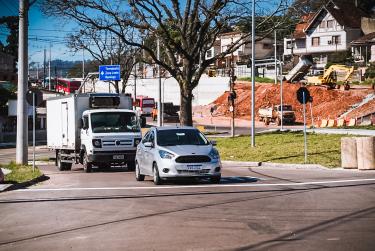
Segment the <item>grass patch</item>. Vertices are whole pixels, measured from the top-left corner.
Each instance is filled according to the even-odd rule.
[[[250,144],[250,136],[244,136],[233,138],[214,138],[217,142],[217,147],[220,153],[222,160],[249,161],[266,162],[285,163],[304,164],[304,137],[302,132],[276,132],[274,133],[270,133],[260,134],[256,136],[256,147],[252,148]],[[340,153],[341,137],[349,137],[346,135],[331,135],[308,133],[308,164],[320,164],[327,167],[337,167],[341,166],[341,158]]]
[[[43,175],[41,171],[40,171],[36,166],[34,172],[31,165],[19,165],[14,162],[11,162],[7,165],[0,165],[0,167],[8,169],[12,171],[12,172],[6,175],[5,178],[5,182],[15,184],[27,182],[37,178]]]
[[[255,77],[255,82],[262,83],[274,83],[274,79],[263,77],[265,78],[261,77]],[[243,81],[251,81],[251,77],[240,77],[242,78],[238,78],[238,80]]]

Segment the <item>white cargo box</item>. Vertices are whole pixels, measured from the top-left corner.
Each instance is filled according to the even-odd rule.
[[[94,109],[107,108],[132,109],[132,102],[131,97],[114,94],[85,94],[74,94],[67,96],[52,98],[47,100],[47,147],[53,149],[60,149],[79,150],[80,146],[80,128],[79,128],[81,116],[84,111]],[[111,101],[111,97],[113,98],[113,102]]]

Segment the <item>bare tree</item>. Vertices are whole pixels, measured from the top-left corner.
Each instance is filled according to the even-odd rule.
[[[248,15],[250,4],[248,0],[188,0],[184,1],[174,0],[130,0],[126,2],[119,0],[72,0],[68,1],[52,0],[44,0],[44,9],[47,14],[54,15],[59,15],[75,19],[82,24],[89,25],[100,30],[108,30],[119,36],[125,44],[141,48],[148,53],[154,62],[162,67],[176,79],[180,87],[181,106],[180,121],[181,125],[192,125],[192,109],[193,89],[197,86],[202,75],[207,68],[216,61],[235,51],[248,41],[249,33],[243,34],[241,38],[235,41],[212,58],[206,58],[207,51],[212,48],[219,35],[228,30],[231,26],[236,24],[241,17]],[[158,60],[154,44],[141,43],[141,33],[160,40],[164,56]],[[287,10],[287,0],[279,0],[278,5],[273,1],[272,11],[266,15],[271,17]],[[126,36],[124,32],[129,25],[139,32],[132,37]]]
[[[114,86],[117,93],[125,93],[125,89],[133,68],[136,63],[140,61],[140,48],[129,45],[123,42],[121,38],[109,31],[105,30],[100,30],[92,26],[88,26],[73,34],[68,37],[68,47],[71,48],[74,52],[78,52],[82,50],[89,52],[92,57],[99,63],[103,65],[110,64],[120,65],[120,73],[122,80],[121,87],[120,89],[119,83],[115,82]],[[127,30],[130,34],[131,29]]]

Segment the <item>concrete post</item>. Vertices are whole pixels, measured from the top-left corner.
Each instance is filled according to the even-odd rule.
[[[17,128],[16,151],[16,164],[27,164],[28,151],[28,118],[26,100],[26,95],[28,84],[28,78],[27,76],[28,70],[28,7],[28,0],[19,0],[19,32],[18,65],[18,83],[17,106]]]
[[[341,164],[343,168],[348,169],[354,169],[358,168],[357,157],[357,151],[356,138],[350,137],[344,137],[342,138],[341,139]]]
[[[375,169],[375,137],[360,137],[356,139],[357,149],[358,169],[361,170],[371,170]]]

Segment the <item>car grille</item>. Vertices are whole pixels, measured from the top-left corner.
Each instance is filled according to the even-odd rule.
[[[195,163],[210,162],[211,160],[212,159],[208,156],[204,155],[192,155],[188,156],[181,156],[177,158],[176,157],[176,162],[179,163]]]
[[[208,174],[210,170],[211,169],[205,169],[201,170],[177,170],[178,172],[178,174],[184,174],[188,175],[197,174]]]

